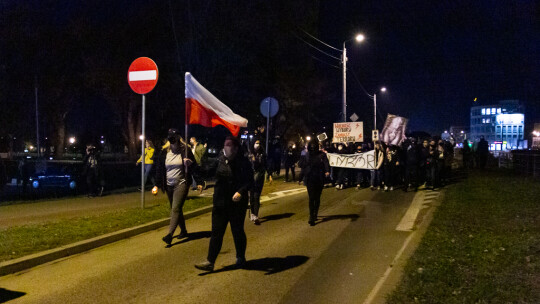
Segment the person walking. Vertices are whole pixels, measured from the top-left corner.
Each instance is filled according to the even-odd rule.
[[[267,171],[266,153],[265,153],[260,140],[256,140],[253,145],[250,151],[249,155],[249,159],[251,163],[254,173],[254,182],[249,192],[250,218],[252,222],[256,225],[260,225],[259,215],[260,203],[260,198],[263,187],[264,186],[265,174]]]
[[[381,176],[382,167],[385,157],[385,153],[383,153],[383,149],[384,149],[381,142],[377,141],[375,144],[374,148],[374,152],[376,157],[375,159],[376,163],[375,169],[371,170],[371,174],[370,187],[371,190],[376,190],[374,189],[380,190],[381,182],[382,181]]]
[[[409,145],[406,147],[405,158],[405,183],[403,189],[406,193],[410,187],[416,192],[418,188],[418,174],[420,163],[420,153],[415,139],[411,138]]]
[[[153,167],[154,161],[154,157],[155,149],[152,141],[150,140],[146,140],[145,142],[144,161],[145,159],[144,172],[144,184],[146,187],[146,183],[149,175],[152,183],[153,188],[156,184],[154,176],[150,175]],[[138,166],[142,161],[142,157],[144,156],[142,156],[137,160],[136,165]],[[140,187],[139,190],[141,190]]]
[[[208,253],[206,261],[195,265],[196,268],[205,271],[213,271],[216,259],[221,249],[224,235],[228,224],[230,223],[236,251],[236,267],[240,268],[244,267],[246,260],[245,253],[247,244],[247,240],[244,228],[244,222],[248,201],[248,190],[252,187],[253,181],[253,170],[251,164],[241,150],[241,145],[239,140],[235,137],[230,136],[225,139],[223,151],[223,154],[219,156],[216,172],[216,183],[214,189],[212,216],[212,229]]]
[[[163,147],[158,159],[156,174],[157,181],[156,185],[167,195],[171,209],[169,229],[168,234],[161,239],[168,245],[171,245],[174,233],[178,225],[180,228],[180,233],[177,237],[180,239],[188,236],[188,234],[183,213],[183,206],[188,194],[189,188],[189,183],[192,179],[192,175],[195,173],[196,165],[194,155],[183,140],[180,133],[177,129],[171,128],[168,132],[167,142]]]
[[[485,139],[482,135],[478,144],[477,150],[478,158],[478,164],[480,169],[485,169],[487,161],[489,154],[489,144]]]
[[[203,166],[203,160],[205,159],[206,151],[206,146],[198,142],[197,138],[195,137],[191,137],[190,140],[190,145],[193,156],[194,155],[197,166],[201,170]],[[192,180],[192,190],[197,190],[197,183],[193,175]],[[206,188],[206,183],[203,179],[202,181],[202,176],[198,176],[201,178],[201,182],[203,183],[203,188]]]
[[[387,190],[393,191],[396,183],[397,177],[399,173],[398,168],[399,164],[399,156],[396,145],[392,145],[386,148],[386,156],[383,163],[384,169],[384,191],[389,191]]]
[[[462,153],[463,168],[467,171],[470,167],[471,169],[471,147],[470,149],[469,143],[467,139],[466,138],[463,142]]]
[[[292,182],[296,181],[295,180],[295,165],[297,161],[297,153],[294,144],[290,143],[286,151],[285,152],[284,167],[285,165],[285,182],[289,182],[289,171],[291,171],[292,175]]]
[[[333,169],[337,171],[337,179],[335,189],[340,190],[344,189],[347,173],[348,173],[346,168],[336,167]],[[337,146],[337,154],[347,154],[346,147],[344,144],[340,143]]]
[[[102,166],[101,162],[100,153],[94,145],[90,144],[86,146],[86,154],[83,160],[83,173],[86,177],[87,185],[87,197],[93,197],[97,195],[102,196],[104,188],[104,185],[102,173]]]
[[[308,222],[310,226],[314,226],[317,219],[320,203],[320,199],[326,178],[330,176],[330,168],[327,156],[324,152],[320,151],[318,143],[312,141],[308,143],[308,153],[305,158],[303,158],[300,166],[304,171],[304,184],[307,189],[309,200],[309,210],[310,214]]]

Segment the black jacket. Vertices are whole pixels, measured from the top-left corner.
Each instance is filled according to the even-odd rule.
[[[222,153],[219,157],[216,172],[216,183],[214,188],[213,205],[216,207],[230,206],[234,204],[242,204],[247,206],[248,200],[248,191],[251,187],[253,183],[253,171],[251,163],[246,157],[240,153],[232,160],[228,160]],[[236,192],[241,193],[241,198],[240,202],[233,202],[232,198]]]
[[[165,162],[166,162],[167,149],[164,149],[159,153],[159,157],[157,162],[156,171],[156,184],[164,193],[166,188],[167,183]],[[188,184],[191,184],[192,176],[196,179],[197,185],[201,183],[199,179],[198,168],[195,158],[190,148],[187,149],[188,157],[186,157],[192,161],[191,165],[188,167],[186,176],[185,177]],[[183,158],[185,158],[185,150],[184,152],[185,147],[181,147]]]
[[[318,184],[323,185],[325,180],[325,173],[330,172],[330,168],[329,164],[328,159],[325,153],[321,151],[318,151],[314,153],[307,153],[305,156],[301,158],[299,166],[303,169],[303,176],[304,184]]]

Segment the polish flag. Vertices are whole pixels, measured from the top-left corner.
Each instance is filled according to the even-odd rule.
[[[217,125],[223,125],[236,137],[240,131],[240,127],[247,127],[248,120],[236,114],[228,107],[218,99],[198,82],[188,71],[185,75],[185,92],[187,120],[189,124],[199,124],[206,127],[214,127]]]

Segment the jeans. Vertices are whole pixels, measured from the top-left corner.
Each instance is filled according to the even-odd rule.
[[[144,167],[144,185],[146,185],[147,180],[151,172],[151,170],[153,166],[153,164],[145,164]],[[150,178],[152,182],[152,186],[155,186],[155,180],[154,176],[151,176]]]
[[[370,170],[371,174],[371,177],[370,186],[374,187],[379,186],[380,186],[380,170],[378,169],[374,170]]]

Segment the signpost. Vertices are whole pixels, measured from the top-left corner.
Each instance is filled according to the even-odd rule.
[[[378,130],[372,130],[372,141],[375,142],[379,140],[379,134]]]
[[[262,115],[267,118],[266,139],[266,152],[268,156],[268,153],[269,135],[270,131],[269,124],[270,118],[275,116],[277,113],[279,109],[279,104],[277,100],[275,98],[271,97],[266,97],[268,98],[263,99],[260,105],[260,110]]]
[[[153,60],[147,57],[141,57],[133,61],[128,70],[128,84],[135,93],[142,95],[142,150],[141,157],[142,161],[141,174],[141,208],[144,208],[145,204],[145,198],[144,194],[145,188],[144,180],[145,160],[145,140],[146,142],[145,133],[145,94],[146,94],[153,90],[157,83],[158,79],[158,70],[157,66]]]
[[[364,138],[363,131],[363,122],[353,122],[333,123],[333,138],[332,143],[354,142],[363,142]]]

